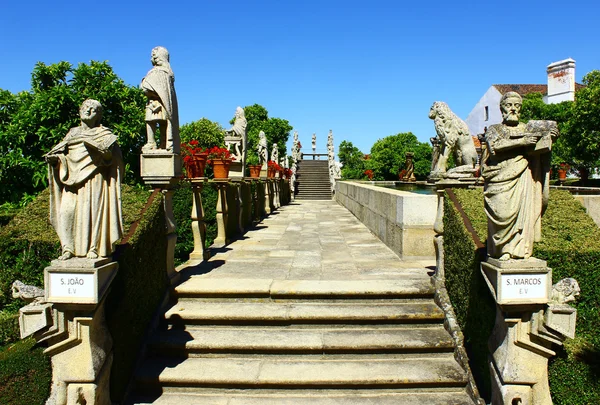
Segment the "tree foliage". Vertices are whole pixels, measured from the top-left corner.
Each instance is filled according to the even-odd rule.
[[[398,175],[401,170],[405,168],[406,152],[413,152],[414,174],[419,180],[424,178],[430,173],[432,152],[431,146],[427,143],[423,143],[419,142],[416,136],[410,132],[393,135],[377,140],[372,146],[370,154],[370,159],[366,161],[367,168],[373,170],[374,174],[373,180],[398,180]]]
[[[575,101],[544,105],[541,94],[532,94],[524,97],[522,119],[525,121],[531,119],[546,119],[558,121],[560,135],[553,147],[553,164],[564,162],[580,170],[598,167],[600,163],[600,71],[595,70],[587,74],[583,79],[584,88],[577,91]]]
[[[259,138],[259,132],[264,130],[267,140],[269,158],[274,143],[277,143],[280,158],[287,155],[287,151],[286,144],[288,140],[290,132],[293,128],[286,119],[274,118],[269,117],[266,108],[258,104],[244,107],[244,111],[247,122],[247,131],[248,135],[247,142],[247,150],[255,153],[257,149]],[[233,124],[234,118],[229,122]]]
[[[338,157],[342,166],[341,173],[343,179],[360,179],[364,178],[365,165],[364,154],[349,141],[344,140],[339,144]]]
[[[198,147],[207,148],[214,146],[224,146],[224,130],[221,125],[206,118],[202,118],[199,120],[185,124],[180,127],[180,134],[181,142],[188,142],[191,140],[198,140]]]
[[[88,64],[81,63],[75,68],[69,63],[65,61],[50,65],[38,61],[32,73],[31,89],[16,94],[0,89],[0,204],[6,202],[18,202],[25,196],[37,193],[47,185],[47,170],[43,155],[54,145],[62,140],[70,128],[79,125],[79,106],[87,98],[96,99],[104,106],[102,125],[109,127],[118,137],[127,167],[128,180],[133,180],[133,173],[139,173],[139,152],[145,138],[144,110],[145,98],[140,89],[125,84],[106,62],[93,61]]]

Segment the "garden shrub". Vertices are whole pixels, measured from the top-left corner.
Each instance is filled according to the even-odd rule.
[[[550,360],[549,375],[551,394],[556,405],[600,404],[600,336],[597,331],[600,320],[600,282],[597,270],[600,266],[600,230],[586,213],[584,207],[565,190],[551,190],[548,208],[542,219],[542,241],[534,245],[534,256],[547,261],[552,270],[553,284],[566,277],[572,277],[578,280],[581,290],[581,297],[575,305],[578,311],[576,337],[566,341],[563,348],[558,348],[557,356]],[[478,380],[477,375],[487,361],[487,340],[495,319],[494,304],[488,289],[479,272],[480,256],[471,237],[451,201],[445,198],[444,235],[445,263],[447,287],[460,324],[465,335],[466,345],[481,393],[488,398],[489,374]],[[456,188],[455,194],[478,237],[484,244],[487,238],[487,222],[483,206],[482,189],[465,190]],[[472,284],[469,290],[464,289],[470,280]]]

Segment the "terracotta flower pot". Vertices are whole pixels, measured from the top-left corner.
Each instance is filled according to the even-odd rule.
[[[249,164],[248,169],[249,167],[250,177],[254,178],[258,178],[260,177],[260,173],[262,166],[260,165],[250,165]]]
[[[267,171],[267,177],[270,178],[274,178],[275,176],[275,169],[270,167],[269,167]]]
[[[230,160],[212,160],[213,170],[215,179],[224,179],[228,178],[229,174],[229,170],[230,164],[233,162]]]
[[[204,170],[206,165],[206,161],[207,153],[197,154],[190,156],[185,162],[184,160],[187,176],[189,178],[196,178],[204,176]]]
[[[559,181],[564,181],[566,180],[566,176],[567,170],[565,169],[560,169],[559,167],[558,172],[558,177]]]

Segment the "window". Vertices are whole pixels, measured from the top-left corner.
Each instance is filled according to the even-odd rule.
[[[485,106],[484,114],[485,116],[485,121],[488,121],[489,119],[489,107],[487,106]]]

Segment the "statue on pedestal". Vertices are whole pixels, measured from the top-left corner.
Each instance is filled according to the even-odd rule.
[[[314,154],[316,150],[316,133],[313,133],[312,138],[312,148]]]
[[[226,131],[225,142],[225,146],[229,149],[232,145],[234,150],[230,150],[235,157],[235,161],[244,164],[245,153],[247,134],[247,122],[243,108],[239,107],[236,108],[234,124],[230,129]]]
[[[110,256],[114,249],[114,245],[122,236],[121,191],[121,183],[124,167],[121,151],[117,143],[117,137],[107,128],[101,125],[102,107],[98,101],[89,99],[83,102],[80,108],[81,125],[70,130],[62,141],[51,149],[44,157],[49,164],[50,210],[50,220],[60,239],[62,250],[59,260],[67,260],[74,257],[84,257],[91,259]]]
[[[178,154],[180,149],[180,143],[177,99],[174,84],[175,78],[169,62],[169,54],[166,48],[158,46],[153,49],[151,55],[151,60],[153,67],[147,74],[142,81],[140,86],[148,100],[146,107],[146,111],[145,120],[147,124],[147,135],[148,139],[147,143],[143,148],[143,153],[147,153],[153,150],[157,149],[156,136],[156,130],[159,129],[161,142],[160,149],[165,149],[170,152]]]
[[[259,159],[259,164],[260,164],[266,169],[268,158],[267,141],[265,133],[262,131],[260,131],[259,136],[259,142],[257,148],[258,155]]]
[[[274,162],[279,164],[279,156],[278,147],[277,143],[274,143],[273,146],[271,154],[271,158],[270,160]]]
[[[466,123],[453,113],[445,102],[434,102],[429,113],[429,118],[433,120],[437,135],[437,140],[432,142],[434,149],[433,156],[432,169],[429,178],[431,179],[474,177],[476,171],[477,155],[474,143]],[[447,171],[447,161],[451,153],[454,154],[457,166]]]
[[[487,243],[489,256],[500,260],[517,259],[528,259],[532,254],[534,241],[539,241],[541,237],[541,216],[547,205],[548,200],[551,145],[559,133],[555,121],[531,121],[526,124],[519,122],[522,99],[518,93],[508,92],[501,97],[500,106],[504,123],[490,126],[485,135],[487,146],[486,152],[482,159],[482,175],[484,179],[484,189],[485,209],[488,219],[488,239]]]

